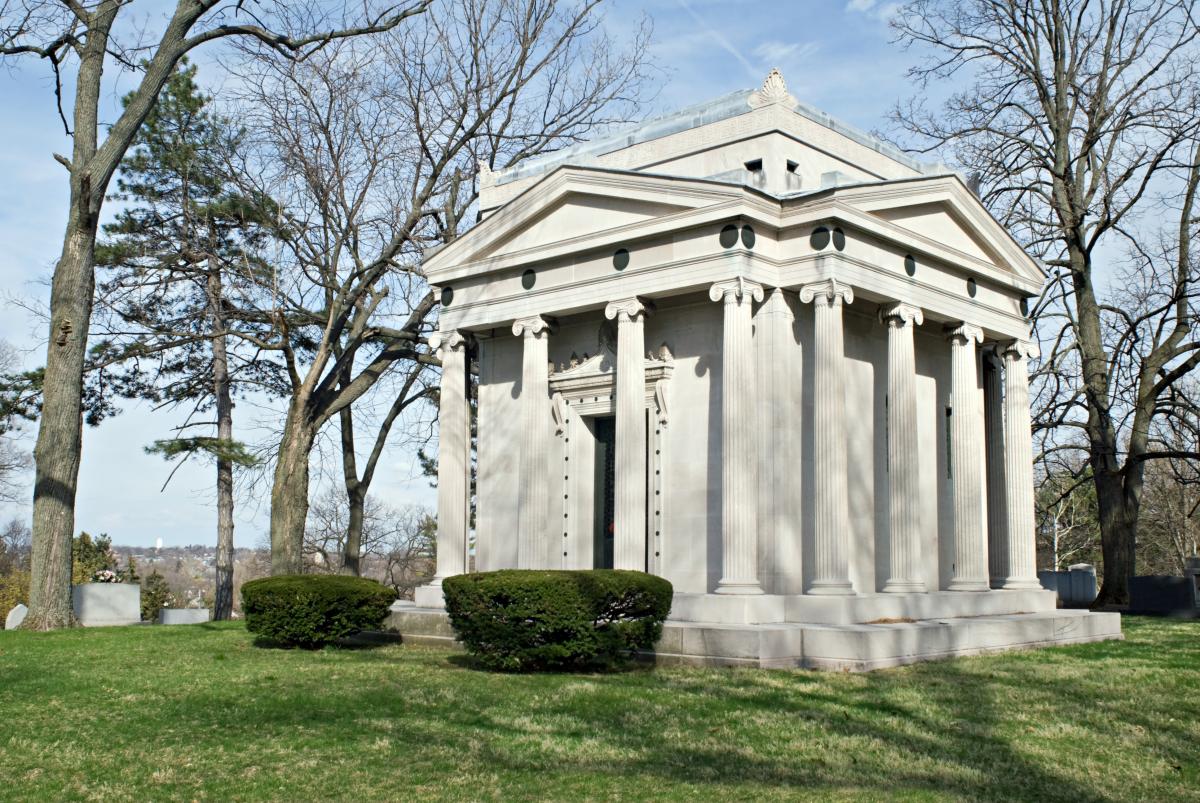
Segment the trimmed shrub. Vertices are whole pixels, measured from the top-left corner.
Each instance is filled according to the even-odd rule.
[[[635,571],[609,570],[507,570],[454,576],[444,580],[443,589],[452,627],[472,655],[486,668],[513,671],[577,667],[597,664],[611,666],[632,650],[650,649],[661,635],[663,622],[670,611],[673,588],[666,579]]]
[[[242,605],[248,631],[284,645],[316,648],[361,631],[380,628],[395,597],[395,592],[376,581],[358,577],[333,575],[291,575],[264,578],[245,582],[242,587]]]

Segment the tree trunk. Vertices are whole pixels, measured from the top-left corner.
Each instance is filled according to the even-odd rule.
[[[232,460],[217,456],[217,523],[216,584],[213,617],[217,622],[232,618],[233,600],[234,509]],[[218,439],[225,444],[231,443],[233,438],[232,413],[233,408],[228,368],[225,327],[221,304],[222,290],[220,276],[216,270],[210,270],[208,280],[208,293],[213,326],[212,351],[213,390],[216,401]]]
[[[108,35],[121,4],[109,3],[96,7],[80,56],[73,114],[74,127],[70,182],[69,212],[62,251],[51,281],[50,326],[42,394],[42,407],[35,450],[35,480],[31,548],[29,613],[22,627],[33,630],[48,630],[72,625],[73,619],[71,602],[72,546],[75,501],[82,444],[83,370],[94,290],[94,257],[99,211],[111,172],[96,164],[98,128],[97,110]]]
[[[279,448],[273,480],[271,500],[271,570],[273,575],[298,574],[303,571],[303,540],[309,501],[309,458],[316,432],[306,413],[306,397],[294,398],[290,406]]]
[[[347,487],[349,510],[342,573],[357,576],[361,575],[361,550],[365,511],[365,492],[357,482],[353,488]]]
[[[71,603],[72,545],[75,500],[81,454],[83,369],[88,325],[92,307],[94,280],[93,266],[96,219],[87,209],[87,199],[72,198],[73,209],[62,253],[52,279],[50,332],[43,388],[43,402],[35,451],[36,466],[31,547],[29,613],[23,625],[24,629],[47,630],[70,626],[73,620]]]
[[[339,411],[339,420],[342,452],[343,478],[349,506],[347,524],[347,529],[342,558],[342,573],[359,576],[361,572],[361,553],[366,491],[366,486],[358,479],[352,408],[348,406]],[[339,377],[339,386],[344,387],[350,383],[349,370]]]

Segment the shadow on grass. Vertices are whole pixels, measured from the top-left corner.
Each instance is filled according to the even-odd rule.
[[[466,652],[462,652],[447,657],[447,662],[457,667],[497,676],[566,677],[595,676],[616,676],[640,673],[649,674],[654,668],[653,664],[644,663],[633,658],[613,663],[599,663],[541,669],[515,670],[505,670],[487,666],[477,658]]]

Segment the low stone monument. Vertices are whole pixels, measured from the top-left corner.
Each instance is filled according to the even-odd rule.
[[[1098,595],[1098,588],[1095,568],[1092,564],[1081,563],[1069,566],[1067,571],[1058,571],[1044,570],[1038,572],[1039,581],[1043,588],[1056,592],[1063,607],[1089,607]]]
[[[162,608],[159,614],[158,623],[164,625],[181,625],[205,623],[211,621],[211,611],[206,608],[188,608],[182,609]]]
[[[74,614],[79,623],[84,627],[128,625],[141,623],[140,585],[133,583],[86,583],[72,586],[72,602]]]
[[[28,613],[28,608],[23,604],[18,604],[8,612],[5,623],[5,630],[13,630],[17,628],[22,624]]]

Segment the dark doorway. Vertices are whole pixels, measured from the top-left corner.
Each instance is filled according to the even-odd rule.
[[[616,441],[615,416],[606,416],[594,418],[595,452],[594,483],[593,568],[611,569],[614,565],[614,517],[615,495],[615,449]]]

